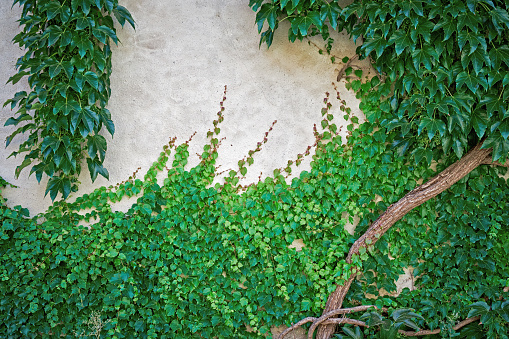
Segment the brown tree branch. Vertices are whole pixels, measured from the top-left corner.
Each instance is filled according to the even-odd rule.
[[[365,306],[359,306],[350,308],[333,310],[324,314],[320,317],[315,320],[308,331],[308,339],[312,339],[315,328],[326,321],[329,318],[335,315],[341,314],[345,314],[363,311],[376,306],[372,305],[367,305]]]
[[[397,202],[393,204],[383,213],[379,217],[357,241],[352,246],[346,260],[348,263],[352,263],[352,257],[359,254],[360,248],[366,248],[374,245],[385,232],[400,219],[414,208],[433,198],[450,187],[485,161],[491,153],[491,149],[481,149],[482,143],[480,143],[462,158],[447,168],[429,181],[409,192]],[[359,268],[352,266],[349,280],[341,286],[338,285],[336,289],[329,297],[323,313],[324,315],[335,309],[340,309],[351,284],[358,274]],[[335,329],[335,325],[324,325],[319,327],[316,339],[329,339],[334,333]]]
[[[509,167],[509,161],[508,159],[505,163],[501,163],[498,161],[493,162],[491,156],[488,156],[483,160],[482,164],[498,166],[507,167]]]
[[[441,329],[436,329],[434,330],[423,330],[415,332],[413,331],[408,331],[400,330],[397,332],[406,336],[420,336],[436,334],[440,333]],[[477,317],[468,318],[462,321],[453,327],[455,331],[471,323],[480,319],[480,316],[475,316]]]
[[[320,323],[325,324],[332,324],[336,325],[341,324],[349,324],[358,326],[369,327],[365,322],[359,320],[347,318],[341,317],[343,318],[330,318]],[[301,320],[297,323],[286,329],[276,338],[278,339],[282,339],[290,332],[306,323],[313,322],[320,318],[312,317],[308,317]]]

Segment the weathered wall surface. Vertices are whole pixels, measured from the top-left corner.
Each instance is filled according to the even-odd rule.
[[[137,24],[136,31],[127,26],[117,31],[121,44],[113,50],[112,96],[108,107],[117,129],[113,139],[104,132],[108,145],[105,165],[111,175],[109,182],[100,177],[92,184],[87,170],[82,173],[79,194],[87,193],[100,186],[114,184],[128,178],[136,168],[141,167],[140,176],[144,174],[171,137],[178,136],[178,142],[185,142],[193,132],[198,131],[190,146],[191,164],[198,162],[193,154],[201,151],[208,130],[218,110],[224,85],[228,85],[225,116],[221,129],[224,139],[218,160],[221,169],[236,168],[237,161],[253,149],[274,120],[278,121],[263,150],[257,156],[247,175],[247,181],[256,181],[261,171],[269,176],[273,169],[285,166],[288,159],[293,159],[314,141],[312,127],[320,122],[324,93],[328,90],[334,96],[332,84],[342,63],[332,64],[328,56],[319,54],[317,48],[306,41],[292,44],[287,41],[285,24],[281,26],[270,50],[263,46],[258,48],[259,36],[254,22],[255,16],[245,1],[237,0],[184,1],[138,0],[124,0],[120,3],[130,10]],[[29,208],[32,214],[43,212],[51,202],[49,196],[44,199],[45,179],[39,185],[34,176],[28,178],[29,168],[25,169],[17,181],[14,177],[15,167],[22,161],[22,157],[6,159],[24,139],[19,135],[8,148],[0,147],[0,176],[19,187],[3,191],[10,205],[22,205]],[[16,22],[20,13],[18,6],[11,9],[11,1],[0,1],[0,103],[4,102],[20,90],[27,90],[27,83],[5,84],[8,78],[14,74],[16,60],[24,52],[10,42],[19,29]],[[346,35],[337,34],[332,53],[339,57],[355,55],[355,46]],[[0,111],[0,137],[2,142],[15,128],[2,126],[12,113],[7,106]],[[339,83],[342,96],[359,116],[357,100]],[[340,118],[339,104],[333,99],[334,111]],[[322,46],[321,37],[314,41]]]

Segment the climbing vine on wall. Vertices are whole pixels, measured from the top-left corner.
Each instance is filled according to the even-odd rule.
[[[320,312],[337,281],[346,280],[350,272],[345,257],[354,237],[343,229],[355,214],[361,218],[360,229],[404,192],[414,187],[418,178],[430,176],[435,173],[424,166],[411,166],[400,161],[387,144],[393,135],[366,122],[356,129],[350,124],[348,142],[343,144],[332,113],[331,101],[327,95],[320,129],[315,127],[316,144],[306,152],[313,157],[311,170],[302,172],[290,182],[285,178],[290,168],[276,169],[272,176],[248,186],[238,184],[263,145],[263,140],[239,162],[238,168],[227,173],[223,184],[212,184],[218,170],[214,164],[221,146],[220,125],[224,119],[224,98],[198,165],[187,170],[189,140],[179,145],[172,138],[142,180],[134,176],[115,186],[103,187],[72,202],[55,202],[46,213],[31,218],[25,208],[1,206],[0,267],[0,293],[4,296],[0,305],[0,335],[35,337],[42,334],[82,336],[98,333],[104,337],[203,337],[207,338],[258,337],[275,325],[294,322],[305,316]],[[465,306],[486,296],[480,289],[490,288],[489,305],[498,300],[507,281],[506,248],[496,243],[483,253],[475,249],[496,237],[507,236],[507,230],[499,226],[508,219],[507,209],[499,208],[477,221],[457,215],[457,226],[438,238],[415,237],[423,227],[439,228],[448,223],[447,214],[437,216],[424,207],[408,215],[405,221],[417,229],[390,233],[391,247],[381,241],[374,252],[362,254],[365,284],[376,284],[372,289],[394,290],[393,280],[404,266],[413,265],[422,272],[418,283],[423,289],[399,298],[385,297],[377,299],[376,306],[393,308],[407,306],[417,308],[432,325],[443,326],[452,314],[462,318],[468,310]],[[508,186],[491,170],[483,170],[466,182],[479,190],[492,189],[496,194],[484,201],[482,206],[491,206],[494,200],[507,206]],[[433,252],[457,250],[483,264],[474,271],[453,261],[433,262]],[[462,185],[439,201],[441,208],[447,210],[456,205]],[[114,203],[130,197],[137,200],[127,212],[114,211]],[[466,271],[461,281],[454,282],[441,273],[453,269]],[[478,222],[478,235],[466,234],[462,222]],[[356,306],[365,295],[354,288],[347,302]],[[496,313],[484,327],[495,326],[502,315]],[[429,302],[415,301],[413,296],[428,293]],[[305,245],[300,252],[291,246],[298,238]],[[446,289],[435,285],[444,280],[450,281]],[[484,188],[482,176],[489,179],[491,187]],[[454,294],[458,296],[448,306],[442,306]],[[396,262],[389,262],[388,254],[397,255]],[[457,241],[448,242],[450,233],[456,235]],[[347,119],[350,111],[340,102]],[[477,242],[465,242],[465,237],[473,237]],[[426,256],[426,263],[420,262],[420,253]],[[377,277],[369,274],[377,266]]]
[[[28,137],[11,156],[24,155],[24,159],[16,169],[16,177],[25,168],[31,166],[30,175],[34,173],[39,183],[44,175],[50,177],[45,191],[54,200],[59,193],[65,198],[77,189],[82,164],[85,160],[93,182],[100,175],[108,179],[109,175],[103,164],[107,148],[106,138],[99,133],[104,126],[112,137],[115,130],[111,115],[106,106],[110,96],[111,53],[110,41],[118,43],[113,17],[123,26],[126,21],[134,28],[134,22],[129,12],[115,0],[67,0],[61,1],[39,0],[15,0],[13,5],[19,4],[23,8],[19,22],[24,29],[12,40],[27,52],[16,63],[18,72],[7,81],[14,84],[27,76],[30,92],[21,91],[3,104],[17,110],[14,115],[6,121],[5,126],[12,125],[18,127],[6,140],[6,146],[10,145],[16,135],[27,133]]]
[[[341,8],[338,1],[310,0],[250,0],[249,4],[256,13],[256,23],[261,34],[260,42],[270,46],[280,23],[286,21],[290,23],[288,34],[290,42],[319,33],[330,44],[329,28],[347,32],[359,45],[354,56],[342,60],[345,67],[340,70],[338,80],[351,73],[351,60],[370,59],[375,75],[365,81],[355,80],[350,84],[362,100],[361,107],[368,121],[387,131],[397,131],[396,137],[390,140],[401,157],[412,163],[436,164],[442,172],[428,181],[423,176],[422,185],[406,194],[382,213],[374,213],[374,218],[363,218],[361,231],[347,258],[352,263],[374,246],[395,256],[394,265],[402,258],[416,268],[414,272],[419,282],[439,281],[420,300],[429,304],[422,309],[442,316],[430,322],[431,330],[411,334],[416,335],[438,334],[435,330],[439,325],[442,335],[447,336],[476,320],[488,326],[487,337],[507,337],[507,288],[503,289],[508,276],[504,268],[497,268],[494,261],[487,259],[489,251],[497,251],[495,241],[500,241],[500,248],[507,248],[507,238],[493,229],[507,223],[507,202],[505,194],[499,202],[486,187],[505,193],[507,183],[479,165],[499,160],[497,165],[506,166],[509,153],[508,87],[509,81],[509,41],[503,32],[509,28],[509,7],[507,1],[354,1]],[[308,337],[318,325],[317,339],[329,339],[334,332],[334,325],[320,323],[334,311],[340,311],[354,280],[353,276],[347,283],[338,282],[336,291],[331,294],[321,318],[314,318]],[[400,235],[411,234],[405,241],[417,245],[422,238],[421,253],[411,250],[399,252]],[[372,264],[373,273],[362,276],[370,282],[369,276],[376,276],[377,288],[389,273]],[[491,285],[491,278],[480,284],[476,282],[491,271],[505,272]],[[441,201],[431,205],[425,202],[442,193],[455,203],[450,205]],[[466,314],[465,301],[470,298],[482,298],[471,305],[475,308]],[[451,292],[456,284],[469,287],[458,295]],[[413,208],[423,209],[418,219],[409,213]],[[445,263],[447,270],[433,269],[430,260],[434,265]],[[373,259],[384,261],[383,252],[377,252]],[[384,284],[393,285],[395,270]],[[390,229],[390,240],[382,235]],[[448,281],[440,279],[441,275],[450,277]],[[486,286],[497,286],[495,292]],[[424,226],[415,228],[415,222]],[[364,286],[364,291],[374,289]],[[441,244],[447,238],[449,243]]]
[[[352,122],[345,145],[339,136],[327,94],[320,128],[315,128],[316,143],[265,180],[245,187],[239,184],[269,136],[270,130],[224,179],[222,184],[212,184],[218,174],[215,163],[221,144],[220,134],[225,97],[197,166],[187,169],[189,140],[179,146],[173,138],[142,180],[134,176],[113,187],[103,187],[72,202],[58,201],[46,213],[30,218],[28,211],[20,206],[9,208],[0,196],[0,294],[0,332],[2,336],[147,337],[223,337],[258,337],[272,326],[292,323],[304,317],[317,315],[324,307],[328,294],[350,278],[352,264],[364,272],[351,288],[345,302],[348,307],[366,303],[365,291],[379,297],[371,303],[390,312],[401,307],[411,308],[423,317],[414,321],[420,328],[441,329],[440,336],[505,338],[509,319],[507,255],[509,191],[499,169],[481,166],[443,194],[407,214],[375,246],[360,252],[351,265],[345,260],[349,247],[382,211],[436,172],[428,168],[431,159],[424,150],[416,162],[409,162],[388,146],[399,137],[400,125],[379,126],[369,122],[359,126],[337,94],[343,111]],[[44,26],[37,39],[23,40],[25,47],[71,53],[55,62],[36,52],[19,60],[24,69],[10,80],[14,82],[29,74],[32,93],[19,93],[7,103],[20,109],[8,125],[29,121],[11,136],[30,130],[31,136],[17,153],[29,152],[18,171],[38,160],[48,161],[48,168],[31,167],[39,180],[44,173],[51,176],[47,191],[54,200],[59,191],[65,198],[73,189],[73,178],[79,171],[79,160],[87,157],[92,178],[107,173],[102,166],[106,146],[97,133],[104,124],[112,130],[111,118],[104,110],[110,69],[109,38],[115,40],[111,16],[99,17],[101,8],[117,16],[120,23],[133,23],[129,13],[112,1],[84,0],[80,1],[38,1],[41,11],[32,12],[34,1],[16,1],[24,6],[25,31],[17,37],[20,41]],[[314,23],[337,19],[338,11],[333,2],[283,1],[260,8],[259,22],[266,20],[273,31],[278,14],[269,10],[310,3],[312,11],[300,10],[291,29],[295,38],[303,37]],[[371,89],[387,90],[376,77],[369,82],[352,81],[351,87],[359,92],[365,112],[374,122],[381,109],[391,109]],[[380,292],[394,292],[397,276],[411,266],[416,290],[405,290],[397,298]],[[498,111],[502,121],[491,129],[499,143],[499,160],[505,148],[505,115]],[[314,157],[311,168],[290,181],[287,176],[305,155]],[[421,122],[411,128],[428,131],[429,140],[443,135],[440,122],[421,126]],[[137,199],[127,212],[114,211],[114,203],[127,198]],[[355,236],[343,231],[355,214],[360,220]],[[49,113],[59,118],[40,130],[42,137],[34,133]],[[480,320],[456,331],[455,324],[470,316]],[[387,46],[364,47],[365,54],[376,53]],[[446,157],[436,165],[439,172],[452,161]],[[460,117],[453,120],[451,130],[462,130]],[[372,338],[378,332],[375,326],[363,331]],[[494,16],[495,26],[504,24],[505,16]],[[420,16],[418,7],[407,10],[409,16]],[[505,47],[496,45],[494,55],[505,54]],[[88,32],[97,45],[87,43],[83,32]],[[479,137],[481,118],[472,128]],[[32,65],[31,56],[37,56],[40,67]],[[506,85],[505,76],[491,83]],[[300,252],[294,248],[295,242],[305,244]],[[503,38],[492,37],[493,44],[503,43]],[[86,19],[89,14],[97,15],[97,21]],[[463,82],[467,89],[475,88],[475,84]],[[477,3],[467,2],[468,10]],[[86,102],[85,107],[72,104]]]

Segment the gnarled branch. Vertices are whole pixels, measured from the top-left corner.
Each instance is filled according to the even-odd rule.
[[[333,310],[325,314],[318,318],[314,317],[308,317],[301,320],[284,331],[278,336],[278,339],[283,339],[285,335],[296,328],[301,326],[306,323],[313,322],[313,324],[308,332],[308,338],[310,332],[312,338],[313,329],[320,324],[340,324],[342,323],[347,324],[351,324],[360,326],[369,327],[363,322],[358,320],[346,318],[330,318],[330,317],[341,314],[347,314],[351,313],[364,311],[370,308],[377,307],[373,305],[367,305],[365,306],[360,306],[349,308],[339,309]]]
[[[436,334],[440,333],[441,329],[436,329],[434,330],[423,330],[415,332],[413,331],[408,331],[400,330],[397,332],[406,336],[420,336]],[[462,321],[453,327],[455,331],[471,323],[480,319],[480,316],[475,316],[477,317],[468,318]]]
[[[379,217],[357,241],[352,246],[347,257],[346,261],[351,264],[353,255],[358,255],[361,248],[366,248],[375,244],[382,235],[394,224],[414,208],[433,198],[450,187],[474,169],[485,162],[490,155],[492,149],[481,149],[482,143],[480,143],[462,158],[447,168],[429,181],[409,192],[397,202],[393,204],[383,213]],[[335,309],[340,309],[344,299],[349,289],[351,284],[358,274],[359,269],[354,265],[351,269],[351,275],[347,282],[341,286],[337,286],[336,290],[330,295],[323,313],[324,315]],[[319,327],[317,335],[317,339],[329,339],[333,334],[335,330],[335,325],[324,325]]]

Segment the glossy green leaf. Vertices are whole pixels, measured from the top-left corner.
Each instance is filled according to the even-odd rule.
[[[133,29],[135,28],[135,22],[130,13],[125,7],[118,5],[113,9],[113,13],[118,21],[121,25],[123,27],[126,21],[130,24]]]
[[[71,114],[70,127],[70,131],[73,135],[78,129],[83,138],[90,134],[94,131],[94,127],[96,123],[99,123],[99,118],[98,114],[89,108],[87,107],[78,110],[74,110]]]
[[[45,196],[49,193],[50,193],[50,197],[52,201],[54,201],[59,192],[60,193],[61,193],[63,200],[67,198],[71,192],[71,182],[69,178],[61,177],[52,177],[48,182],[45,192]]]
[[[107,149],[107,145],[106,140],[103,136],[99,135],[90,135],[87,139],[87,144],[89,157],[93,160],[98,154],[101,164],[104,160],[105,154]]]
[[[116,34],[114,30],[104,25],[102,25],[92,29],[93,35],[98,38],[101,42],[105,44],[106,42],[106,38],[108,37],[112,39],[115,43],[116,44],[118,44],[118,39]]]
[[[502,31],[505,29],[509,29],[509,15],[507,9],[505,9],[498,7],[500,8],[495,8],[490,11],[489,14],[491,18],[493,24],[498,31]]]
[[[80,105],[76,100],[72,99],[70,100],[61,100],[57,102],[56,103],[54,108],[53,109],[53,114],[57,114],[60,112],[67,116],[68,114],[72,112],[76,112],[81,110],[81,106]]]
[[[87,163],[91,178],[93,183],[99,174],[104,177],[104,178],[109,179],[109,174],[106,168],[103,167],[102,162],[97,158],[93,159],[89,158],[87,158]]]
[[[60,16],[60,20],[65,23],[69,20],[71,14],[71,10],[64,2],[64,4],[57,2],[52,2],[54,1],[47,3],[44,7],[44,11],[46,11],[48,20],[50,20],[54,18],[58,15]]]
[[[112,119],[111,121],[111,116],[110,111],[104,108],[101,108],[98,113],[99,117],[101,123],[104,124],[107,130],[110,134],[113,137],[115,130],[115,129]]]
[[[419,124],[418,129],[418,134],[420,135],[422,130],[426,128],[429,140],[431,140],[435,135],[438,132],[440,136],[444,135],[446,131],[446,125],[443,121],[436,119],[427,118],[423,118]]]
[[[481,138],[484,136],[486,130],[488,125],[489,125],[489,118],[485,112],[480,110],[476,110],[473,114],[471,120],[474,129],[478,137]]]

